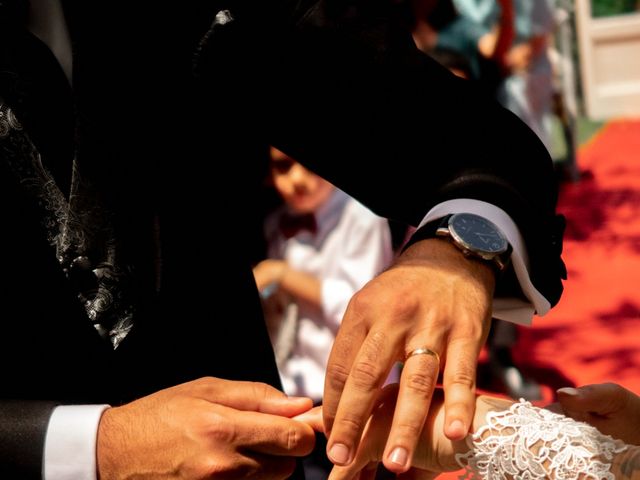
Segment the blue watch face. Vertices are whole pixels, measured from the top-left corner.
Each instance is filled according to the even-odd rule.
[[[452,234],[460,241],[464,242],[469,249],[483,252],[500,254],[507,250],[508,246],[508,242],[502,233],[493,223],[478,215],[462,213],[453,215],[449,220],[449,228]]]

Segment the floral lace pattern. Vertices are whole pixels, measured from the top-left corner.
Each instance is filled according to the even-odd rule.
[[[478,478],[490,480],[497,479],[516,479],[529,480],[550,478],[572,480],[584,479],[613,480],[615,476],[610,472],[611,462],[615,454],[626,450],[624,443],[600,432],[588,424],[536,407],[521,399],[519,403],[514,403],[509,410],[487,413],[487,424],[466,439],[471,450],[464,454],[457,454],[456,459],[465,472],[460,479]]]

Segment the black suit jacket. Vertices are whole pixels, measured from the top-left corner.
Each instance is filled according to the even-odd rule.
[[[534,285],[555,305],[562,291],[561,222],[555,213],[556,188],[551,161],[543,145],[521,121],[417,51],[400,21],[396,21],[393,1],[233,2],[230,23],[216,24],[214,14],[225,5],[195,0],[167,6],[149,2],[88,2],[69,0],[65,4],[74,50],[74,92],[69,87],[49,51],[17,22],[2,32],[0,97],[11,106],[62,189],[69,184],[70,166],[74,153],[114,214],[113,221],[127,261],[135,266],[139,309],[134,328],[116,351],[95,333],[47,242],[33,200],[6,170],[5,148],[0,148],[0,210],[3,221],[0,249],[3,255],[0,289],[3,346],[0,350],[0,472],[3,478],[40,478],[44,436],[51,409],[58,404],[126,402],[159,389],[205,375],[280,384],[250,267],[261,180],[267,169],[262,147],[270,142],[300,160],[384,216],[415,226],[432,206],[449,198],[478,198],[500,206],[517,222],[527,242]]]

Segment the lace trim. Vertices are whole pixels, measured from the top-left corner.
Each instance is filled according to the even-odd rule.
[[[610,472],[611,462],[614,455],[627,449],[623,442],[603,434],[588,424],[536,407],[521,399],[519,403],[514,403],[509,410],[487,413],[487,425],[482,427],[474,434],[467,437],[467,443],[472,450],[464,454],[456,454],[456,462],[466,470],[461,479],[477,478],[488,479],[561,479],[566,480],[591,479],[614,480],[614,475]]]

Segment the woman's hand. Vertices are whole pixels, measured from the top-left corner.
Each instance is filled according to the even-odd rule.
[[[562,388],[557,391],[558,401],[562,408],[562,413],[579,421],[583,421],[592,425],[602,432],[624,441],[629,444],[640,445],[640,431],[638,427],[640,423],[640,397],[619,385],[610,383],[583,386],[578,388]]]

